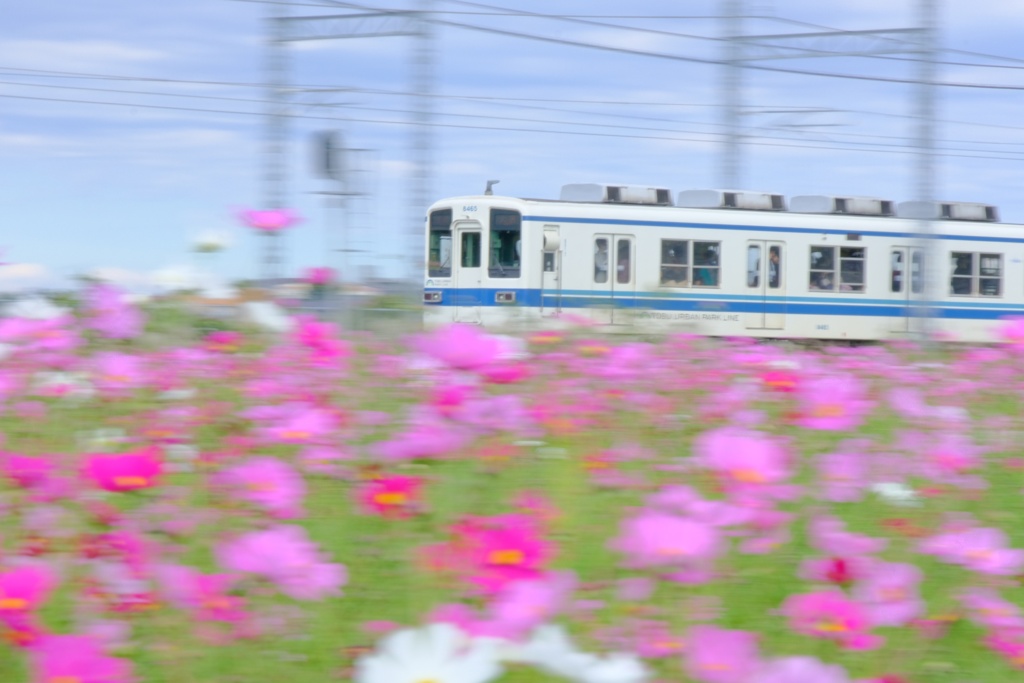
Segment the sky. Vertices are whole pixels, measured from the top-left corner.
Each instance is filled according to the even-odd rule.
[[[0,38],[0,263],[0,291],[65,285],[79,274],[98,275],[134,290],[151,290],[204,277],[230,281],[260,276],[266,240],[239,223],[239,210],[269,208],[265,190],[267,18],[276,11],[303,17],[420,8],[421,0],[296,0],[291,4],[246,0],[90,0],[37,0],[8,7]],[[432,0],[428,200],[482,192],[488,180],[497,179],[496,194],[554,199],[567,183],[605,182],[687,189],[723,188],[723,124],[725,0],[495,0],[491,2]],[[398,277],[408,272],[409,232],[423,222],[415,188],[416,59],[422,43],[407,35],[288,42],[285,50],[289,85],[284,203],[305,218],[281,237],[283,275],[296,276],[311,266],[332,266],[350,281],[371,274]],[[740,79],[742,145],[736,189],[781,193],[871,196],[900,201],[918,198],[918,54],[906,52],[864,56],[822,56],[821,51],[859,52],[879,44],[833,37],[801,45],[818,51],[750,61]],[[1004,222],[1024,224],[1024,194],[1019,191],[1024,163],[1024,49],[1018,39],[1024,8],[1018,0],[935,0],[939,48],[935,94],[935,199],[996,204]],[[920,0],[732,0],[741,6],[740,34],[751,36],[918,27]],[[334,131],[349,152],[347,183],[329,181],[316,172],[314,139],[323,131]],[[198,257],[195,244],[213,237],[227,244],[216,256]],[[325,191],[349,192],[345,210]]]

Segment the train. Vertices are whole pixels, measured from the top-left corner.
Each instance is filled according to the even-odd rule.
[[[899,203],[877,197],[814,195],[784,196],[776,193],[732,190],[683,190],[674,195],[668,188],[604,183],[578,183],[563,186],[558,200],[509,197],[494,194],[490,183],[484,194],[447,198],[434,203],[427,209],[423,303],[426,328],[462,322],[496,330],[543,329],[579,320],[609,332],[645,333],[686,332],[710,336],[865,341],[904,339],[925,333],[963,342],[994,342],[1006,319],[1024,315],[1024,226],[1000,223],[997,207],[979,202],[908,201]]]

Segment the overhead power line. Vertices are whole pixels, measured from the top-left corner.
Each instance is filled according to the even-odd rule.
[[[431,122],[430,127],[501,132],[522,132],[572,136],[678,142],[708,142],[711,137],[695,138],[601,132],[594,132],[501,126],[492,126]],[[124,107],[260,117],[264,117],[266,113],[232,110],[210,109],[164,105],[130,103],[64,98],[54,98],[0,93],[0,98]],[[869,148],[842,146],[830,144],[795,144],[784,142],[767,142],[763,140],[753,139],[748,143],[756,146],[852,152],[872,152],[891,154],[912,154],[917,152],[913,146],[892,146],[893,148]],[[406,120],[372,119],[349,117],[338,117],[292,114],[290,118],[401,126],[410,125]],[[937,155],[952,158],[968,158],[1010,161],[1024,161],[1024,155],[1011,152],[998,156],[989,151],[984,154],[955,153],[942,150]]]

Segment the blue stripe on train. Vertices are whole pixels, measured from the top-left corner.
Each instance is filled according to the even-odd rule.
[[[799,315],[830,315],[884,317],[901,317],[914,315],[914,308],[902,302],[873,299],[853,300],[808,301],[809,297],[797,297],[790,299],[779,297],[754,298],[719,295],[714,299],[702,298],[698,294],[669,298],[656,298],[656,294],[627,294],[616,296],[583,290],[567,290],[560,295],[545,293],[543,297],[545,307],[559,306],[573,309],[611,306],[627,309],[667,311],[688,311],[754,313],[777,313]],[[424,291],[442,291],[442,301],[426,306],[537,307],[541,304],[541,291],[537,289],[428,289]],[[988,304],[984,302],[937,302],[933,309],[936,316],[953,319],[995,320],[1008,315],[1024,315],[1024,307],[1011,304]],[[497,303],[494,296],[499,292],[515,292],[516,304]]]
[[[913,232],[891,232],[866,230],[811,228],[725,224],[719,224],[621,219],[610,219],[524,215],[522,221],[569,224],[586,224],[631,227],[659,227],[781,233],[792,234],[828,234],[843,235],[854,233],[864,236],[892,237],[910,239],[921,239],[921,234]],[[947,240],[989,242],[1024,243],[1024,238],[969,235],[937,235],[936,239]]]

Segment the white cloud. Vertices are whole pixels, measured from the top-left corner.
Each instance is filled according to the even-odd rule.
[[[0,265],[0,291],[15,291],[23,289],[42,286],[48,284],[52,274],[44,265],[32,263],[17,263],[13,264]]]

